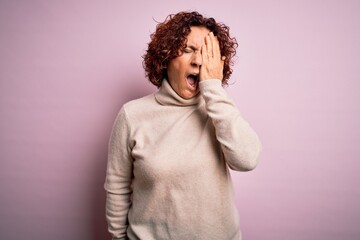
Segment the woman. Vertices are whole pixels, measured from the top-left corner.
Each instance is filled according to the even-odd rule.
[[[221,86],[226,85],[232,71],[230,67],[237,45],[236,40],[230,37],[228,27],[217,22],[212,18],[206,18],[196,12],[180,12],[167,18],[163,23],[158,24],[155,33],[151,35],[151,40],[144,58],[144,66],[148,79],[160,89],[155,93],[127,103],[121,109],[115,121],[109,144],[109,151],[107,173],[105,188],[107,192],[107,219],[113,239],[136,239],[149,240],[170,239],[193,240],[191,239],[220,240],[241,239],[237,210],[235,206],[231,181],[228,167],[240,171],[252,170],[256,166],[260,150],[260,143],[256,134],[242,117]]]

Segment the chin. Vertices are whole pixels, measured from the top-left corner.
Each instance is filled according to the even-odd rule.
[[[199,93],[197,92],[193,93],[186,93],[181,95],[182,98],[186,99],[190,99],[194,97]]]

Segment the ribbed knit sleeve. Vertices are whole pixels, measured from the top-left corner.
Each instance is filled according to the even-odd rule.
[[[248,123],[248,122],[243,119],[240,113],[223,88],[220,80],[214,79],[201,81],[199,84],[200,91],[206,103],[206,109],[210,118],[211,118],[215,127],[216,135],[217,140],[220,142],[225,159],[225,160],[231,169],[239,171],[248,171],[253,169],[256,167],[261,149],[261,144],[257,135],[252,129]]]
[[[104,187],[107,192],[106,209],[106,216],[108,223],[109,232],[111,233],[114,239],[127,239],[126,232],[128,225],[127,217],[131,201],[130,197],[132,192],[131,187],[133,160],[130,153],[129,138],[130,129],[129,128],[124,108],[122,108],[119,113],[114,123],[109,143],[107,168],[106,179]]]

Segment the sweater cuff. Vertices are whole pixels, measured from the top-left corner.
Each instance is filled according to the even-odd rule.
[[[199,83],[199,88],[201,92],[203,92],[209,87],[211,88],[217,86],[217,87],[221,87],[222,89],[222,81],[218,79],[209,79],[201,81]]]

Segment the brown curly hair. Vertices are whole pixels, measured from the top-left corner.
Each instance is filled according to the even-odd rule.
[[[206,18],[197,12],[180,12],[176,14],[171,14],[166,17],[165,21],[157,24],[155,32],[150,35],[150,42],[147,50],[143,57],[143,68],[144,66],[146,76],[155,86],[160,87],[163,79],[167,77],[167,68],[169,61],[181,55],[186,47],[187,39],[191,26],[203,26],[210,30],[219,40],[221,55],[226,57],[224,64],[222,84],[226,86],[232,72],[231,66],[233,65],[233,60],[232,60],[236,53],[236,49],[238,45],[236,39],[230,36],[229,31],[229,27],[221,23],[217,23],[214,18]]]

